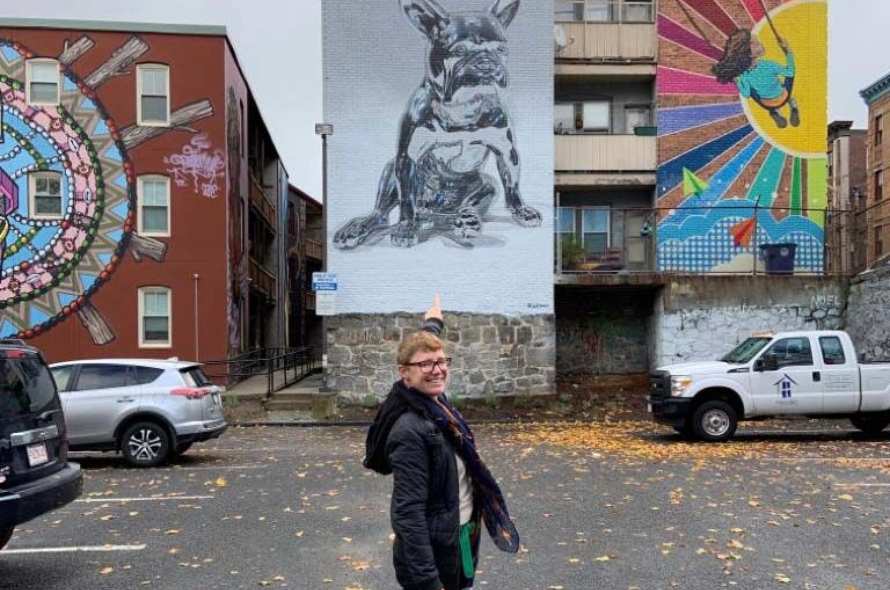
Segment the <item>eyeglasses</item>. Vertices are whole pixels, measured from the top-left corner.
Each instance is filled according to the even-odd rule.
[[[438,366],[441,371],[447,370],[450,366],[452,361],[452,357],[448,357],[435,360],[427,360],[419,362],[405,363],[404,366],[418,366],[423,374],[432,374],[434,366]]]

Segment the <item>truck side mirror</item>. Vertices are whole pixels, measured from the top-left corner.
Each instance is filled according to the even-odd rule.
[[[762,359],[758,359],[754,364],[753,369],[756,372],[763,372],[764,370],[764,363]]]

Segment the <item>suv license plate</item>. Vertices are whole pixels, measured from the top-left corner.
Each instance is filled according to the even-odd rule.
[[[49,461],[47,449],[44,443],[32,445],[27,447],[28,462],[31,467],[37,466],[48,462]]]

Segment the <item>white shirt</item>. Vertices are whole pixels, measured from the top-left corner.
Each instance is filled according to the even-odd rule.
[[[463,460],[456,452],[455,454],[456,459],[459,489],[460,524],[463,525],[467,523],[471,520],[473,508],[473,496],[472,483]]]

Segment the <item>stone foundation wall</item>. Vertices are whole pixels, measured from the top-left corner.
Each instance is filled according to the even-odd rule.
[[[859,353],[866,361],[887,360],[890,356],[890,269],[881,269],[860,276],[853,280],[849,293],[846,325]]]
[[[555,368],[556,344],[554,315],[544,315],[515,317],[445,313],[446,329],[442,337],[446,344],[446,353],[453,358],[448,392],[452,396],[482,398],[493,395],[542,395],[555,393],[556,372]],[[327,349],[330,379],[329,386],[348,399],[360,401],[370,395],[383,399],[398,378],[396,363],[397,348],[404,335],[420,329],[423,320],[416,314],[354,314],[327,318]]]
[[[559,317],[557,324],[557,369],[560,375],[579,373],[602,375],[614,375],[647,373],[649,363],[648,338],[648,317],[639,315],[627,316],[613,308],[593,310],[586,316]]]

